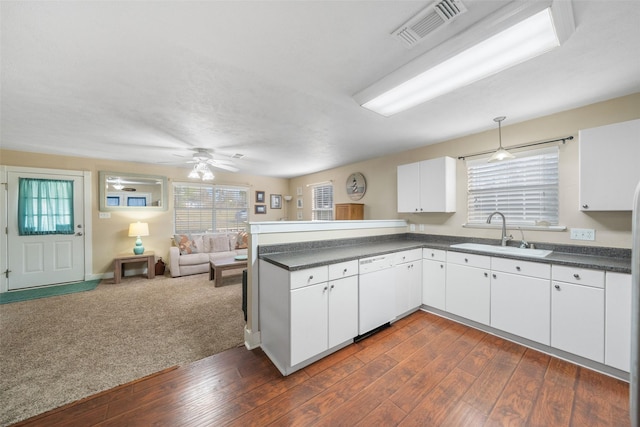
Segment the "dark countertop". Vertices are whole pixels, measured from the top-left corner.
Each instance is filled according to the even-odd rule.
[[[537,248],[554,250],[551,254],[543,258],[524,257],[510,254],[497,254],[451,247],[453,243],[472,242],[496,245],[495,241],[487,239],[463,238],[452,236],[437,236],[407,233],[407,234],[343,240],[331,240],[327,241],[263,246],[258,248],[259,258],[285,269],[292,271],[315,267],[417,248],[428,248],[468,253],[474,253],[489,256],[552,264],[596,269],[615,272],[631,273],[631,250],[612,248],[563,245],[551,245],[543,243],[536,243]]]

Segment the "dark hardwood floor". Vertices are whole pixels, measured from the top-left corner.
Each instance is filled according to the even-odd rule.
[[[431,314],[416,312],[370,338],[348,347],[288,377],[282,377],[260,350],[233,349],[188,365],[169,369],[49,412],[18,424],[22,426],[217,426],[221,425],[244,426],[290,426],[396,426],[625,426],[629,425],[629,389],[626,383]]]

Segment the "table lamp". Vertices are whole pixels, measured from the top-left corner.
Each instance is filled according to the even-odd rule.
[[[133,250],[134,254],[139,255],[143,254],[144,248],[142,245],[141,236],[148,236],[149,234],[148,224],[146,223],[137,222],[130,224],[129,228],[128,237],[137,237]]]

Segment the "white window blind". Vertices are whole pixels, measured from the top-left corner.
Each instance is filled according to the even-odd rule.
[[[229,232],[245,230],[248,217],[248,188],[242,187],[187,183],[174,183],[174,225],[175,233]]]
[[[333,220],[333,188],[332,184],[317,185],[312,187],[312,220]]]
[[[558,147],[553,147],[518,153],[518,157],[512,160],[492,163],[488,163],[486,158],[467,161],[468,177],[468,224],[484,224],[489,214],[495,211],[500,211],[505,215],[507,223],[511,225],[557,225],[559,220]]]

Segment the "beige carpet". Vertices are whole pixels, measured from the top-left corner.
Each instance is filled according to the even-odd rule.
[[[241,305],[241,270],[226,272],[220,287],[214,287],[207,274],[179,278],[157,277],[151,281],[141,276],[124,278],[121,284],[113,284],[113,280],[104,280],[92,291],[0,305],[0,425],[7,425],[172,366],[189,363],[242,344],[244,323]]]

